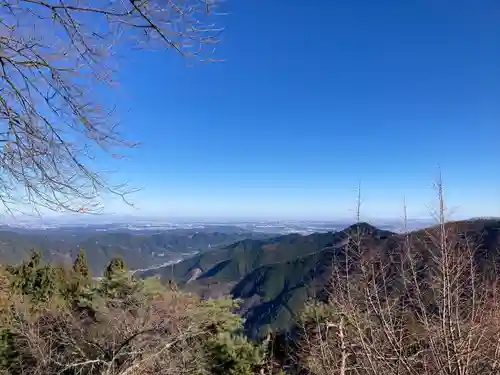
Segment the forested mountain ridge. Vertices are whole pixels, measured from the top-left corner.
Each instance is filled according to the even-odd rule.
[[[406,360],[411,374],[423,364],[439,362],[441,357],[453,364],[456,357],[445,358],[450,340],[456,345],[454,350],[462,354],[462,341],[474,343],[474,360],[470,366],[494,374],[498,354],[491,349],[498,340],[497,318],[500,307],[498,288],[500,265],[500,220],[473,220],[448,223],[418,231],[401,234],[380,230],[366,223],[353,225],[340,232],[305,236],[289,235],[262,240],[243,240],[213,251],[205,258],[198,253],[196,264],[204,264],[208,268],[199,277],[185,280],[180,284],[159,285],[157,278],[139,277],[130,273],[123,259],[113,257],[100,280],[90,278],[86,251],[80,250],[71,267],[44,263],[40,253],[34,253],[19,265],[0,267],[0,368],[10,374],[64,373],[74,365],[80,368],[67,373],[100,373],[109,367],[118,368],[113,374],[119,375],[133,366],[143,366],[144,355],[156,358],[144,365],[149,374],[160,368],[172,374],[188,367],[195,373],[273,374],[282,373],[330,374],[345,363],[369,363],[375,352],[381,358],[371,365],[377,370],[360,374],[377,374],[395,362]],[[230,285],[228,296],[208,300],[182,290],[209,289],[217,283]],[[342,357],[343,344],[339,342],[339,329],[345,340],[356,352]],[[219,253],[232,258],[222,260],[215,256]],[[450,316],[448,306],[452,306],[455,315]],[[460,336],[455,335],[457,324],[460,328]],[[250,342],[243,332],[256,340]],[[394,353],[403,353],[402,360]],[[109,355],[120,351],[120,356]]]
[[[173,266],[145,273],[145,276],[157,275],[165,280],[172,279],[178,282],[185,283],[189,281],[193,283],[195,278],[198,284],[208,283],[212,281],[223,282],[231,282],[238,281],[254,269],[264,265],[294,260],[299,257],[319,251],[324,248],[342,244],[348,237],[354,227],[350,227],[338,232],[314,233],[309,235],[291,234],[273,237],[268,239],[245,239],[219,249],[208,251],[185,260]],[[361,225],[367,232],[373,232],[375,236],[389,236],[395,233],[378,229],[366,223]]]
[[[100,275],[106,264],[114,257],[122,257],[131,269],[142,269],[181,259],[189,255],[226,245],[245,238],[265,238],[269,235],[237,229],[233,229],[226,231],[216,231],[193,229],[178,229],[163,231],[143,231],[138,233],[124,230],[98,232],[94,231],[79,230],[77,228],[70,230],[25,230],[21,232],[10,230],[0,230],[0,264],[15,264],[25,259],[30,249],[37,249],[42,250],[42,255],[45,261],[53,263],[71,263],[80,249],[84,248],[88,256],[90,270],[95,276]]]
[[[418,270],[423,284],[433,276],[428,273],[429,265],[433,261],[432,256],[438,252],[441,230],[447,236],[446,243],[452,253],[460,253],[466,248],[471,252],[473,265],[482,277],[496,279],[500,272],[500,220],[473,220],[448,223],[441,228],[438,226],[412,232],[408,235],[398,234],[381,234],[364,225],[360,226],[359,237],[354,227],[348,228],[350,240],[335,246],[326,247],[320,251],[291,261],[260,267],[250,273],[232,288],[231,292],[234,298],[240,298],[248,302],[244,312],[247,330],[251,336],[260,337],[269,330],[287,330],[295,320],[307,301],[311,299],[322,300],[328,299],[328,295],[336,285],[345,281],[337,275],[342,274],[346,257],[350,258],[353,275],[357,273],[361,264],[365,264],[369,267],[375,264],[384,270],[386,280],[391,280],[397,290],[401,285],[400,264],[406,262],[403,254],[408,246],[415,255],[415,266]],[[352,255],[354,248],[356,255]]]
[[[382,257],[388,269],[396,267],[394,262],[399,262],[400,252],[409,236],[379,229],[367,223],[359,223],[339,232],[317,233],[308,236],[288,235],[276,237],[266,240],[244,240],[222,248],[201,254],[170,267],[145,273],[146,276],[158,275],[164,280],[172,279],[181,284],[187,290],[196,292],[205,297],[218,297],[227,293],[244,301],[240,311],[245,315],[247,332],[254,337],[260,337],[269,330],[281,330],[289,328],[308,299],[322,299],[330,286],[332,277],[345,257],[349,248],[358,247],[364,257]],[[470,244],[478,248],[473,259],[483,273],[492,271],[492,265],[498,264],[497,246],[500,241],[500,220],[470,220],[446,223],[446,230],[458,234],[459,239],[467,238]],[[433,237],[440,227],[432,227],[428,229],[411,232],[412,246],[419,254],[434,246]],[[421,266],[425,268],[425,259],[421,259]],[[360,243],[353,243],[353,238],[358,238]]]

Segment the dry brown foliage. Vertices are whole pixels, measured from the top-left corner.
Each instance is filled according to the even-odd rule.
[[[407,233],[399,238],[394,247],[386,246],[385,251],[375,251],[365,248],[362,231],[355,234],[335,263],[329,302],[310,306],[306,315],[307,326],[303,328],[299,359],[303,368],[313,374],[323,375],[330,374],[466,375],[493,374],[500,372],[500,304],[496,274],[478,268],[478,243],[472,240],[455,225],[446,223],[446,210],[442,184],[440,180],[437,185],[439,206],[438,225],[424,232]]]
[[[203,352],[199,350],[200,341],[210,335],[210,316],[200,316],[203,311],[197,298],[170,291],[157,296],[154,300],[130,311],[110,308],[104,310],[94,319],[84,315],[78,315],[70,309],[49,303],[43,307],[38,307],[36,311],[29,304],[21,303],[16,305],[15,313],[10,323],[10,330],[15,334],[15,346],[18,352],[18,361],[12,369],[11,373],[34,374],[102,374],[116,375],[155,374],[199,374],[204,365]]]

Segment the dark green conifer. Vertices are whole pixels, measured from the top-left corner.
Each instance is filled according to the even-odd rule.
[[[74,272],[84,278],[88,278],[90,275],[86,254],[84,249],[80,249],[76,259],[75,260],[73,267]]]
[[[32,250],[30,259],[22,263],[21,265],[9,268],[8,270],[13,277],[11,286],[16,290],[31,297],[33,301],[46,301],[57,292],[57,275],[53,267],[41,263],[41,252]]]
[[[122,257],[117,257],[112,259],[111,260],[106,267],[105,271],[104,272],[104,277],[109,280],[110,280],[115,276],[123,273],[127,271],[127,267]]]

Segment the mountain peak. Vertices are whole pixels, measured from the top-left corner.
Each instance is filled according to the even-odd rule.
[[[367,233],[372,233],[380,231],[380,229],[374,226],[367,222],[360,222],[351,225],[345,229],[343,230],[346,232],[356,231],[359,230],[360,232]]]

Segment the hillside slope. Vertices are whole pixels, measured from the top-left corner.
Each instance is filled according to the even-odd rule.
[[[244,301],[241,312],[246,317],[246,327],[251,336],[262,336],[268,330],[286,330],[294,320],[308,299],[313,298],[323,299],[331,286],[331,277],[342,265],[348,249],[358,245],[360,257],[371,257],[384,265],[385,271],[396,275],[396,269],[401,261],[401,251],[408,237],[376,228],[366,223],[361,223],[334,233],[317,233],[305,236],[294,234],[275,237],[265,240],[255,240],[247,239],[222,248],[205,252],[173,266],[145,273],[144,276],[158,275],[164,280],[174,280],[190,291],[198,293],[205,297],[218,297],[226,293]],[[447,223],[446,233],[454,233],[457,241],[453,246],[459,251],[465,242],[474,248],[474,261],[481,273],[496,275],[499,271],[500,220],[470,220]],[[438,227],[424,229],[410,233],[412,248],[419,254],[417,267],[423,270],[427,268],[429,250],[436,246],[435,239],[439,231]],[[354,245],[353,240],[359,234],[360,242]],[[430,277],[422,270],[421,277]]]
[[[114,231],[104,232],[87,231],[75,229],[70,231],[66,230],[26,231],[21,232],[4,230],[0,230],[0,263],[9,264],[15,264],[26,258],[26,253],[32,249],[40,249],[46,261],[54,263],[65,263],[72,262],[80,248],[85,249],[91,270],[94,275],[99,275],[111,258],[119,256],[123,258],[130,269],[140,269],[178,260],[183,257],[233,243],[246,238],[267,238],[268,235],[252,232],[240,231],[214,232],[184,229],[155,232]]]
[[[260,267],[251,272],[231,289],[234,298],[240,298],[245,301],[244,312],[247,330],[251,336],[258,337],[266,333],[268,329],[277,330],[284,330],[288,328],[309,298],[324,299],[331,287],[332,276],[343,269],[348,243],[343,243],[338,246],[327,247],[318,252],[291,261]],[[450,243],[454,251],[463,251],[465,245],[473,249],[473,261],[480,273],[486,278],[496,278],[500,271],[500,220],[474,220],[448,223],[445,228],[450,238],[455,237]],[[365,260],[373,258],[384,265],[384,271],[389,279],[398,273],[397,269],[403,260],[401,254],[408,238],[402,235],[382,235],[376,230],[366,231],[366,227],[361,231],[360,254]],[[428,269],[429,255],[436,243],[432,238],[437,238],[439,229],[435,227],[410,233],[412,250],[418,255],[415,266],[423,279],[430,277]],[[401,281],[394,277],[392,287],[397,289]],[[352,233],[353,228],[347,229]]]
[[[219,297],[225,294],[231,294],[236,298],[241,298],[245,301],[242,307],[243,311],[247,311],[248,328],[270,324],[275,328],[285,327],[293,316],[295,311],[316,288],[311,280],[319,281],[328,261],[327,250],[342,248],[358,229],[372,238],[383,240],[396,235],[392,232],[378,229],[365,222],[338,232],[316,233],[309,235],[290,234],[263,240],[246,239],[220,249],[205,252],[174,265],[142,273],[143,277],[158,276],[165,281],[172,280],[183,285],[184,289],[200,294],[205,297]]]
[[[160,277],[164,280],[173,280],[181,284],[189,283],[192,287],[217,283],[227,283],[238,282],[251,271],[263,265],[275,263],[293,259],[316,251],[341,239],[336,233],[330,233],[314,234],[307,236],[296,234],[283,235],[267,239],[245,239],[219,249],[210,250],[171,266],[143,273],[143,277],[155,275]]]

